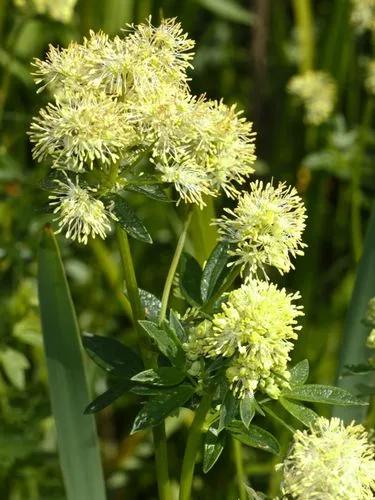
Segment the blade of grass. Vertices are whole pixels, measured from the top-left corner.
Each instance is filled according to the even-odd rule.
[[[82,413],[91,399],[88,388],[82,356],[78,325],[58,246],[52,231],[48,225],[44,230],[41,242],[39,255],[38,280],[40,308],[44,345],[47,363],[52,409],[56,424],[59,453],[65,486],[68,500],[105,500],[105,489],[98,443],[95,421],[93,416]]]
[[[370,355],[366,346],[366,340],[370,329],[362,323],[368,302],[375,294],[375,207],[374,205],[368,227],[365,241],[363,254],[358,267],[356,280],[346,320],[342,341],[339,368],[338,386],[346,389],[356,394],[356,386],[359,382],[357,376],[340,378],[345,365],[352,365],[365,362]],[[333,411],[333,415],[341,418],[347,422],[353,420],[362,421],[366,414],[368,407],[335,407]],[[372,374],[361,376],[360,383],[371,383]]]

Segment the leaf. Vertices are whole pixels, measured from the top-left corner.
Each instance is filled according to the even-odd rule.
[[[347,365],[345,366],[345,370],[342,374],[342,376],[364,375],[366,375],[374,371],[375,371],[375,366],[370,364],[364,363],[359,363],[361,364],[353,365]]]
[[[244,8],[236,2],[229,0],[196,0],[204,7],[208,10],[221,17],[229,21],[240,23],[240,24],[251,25],[254,23],[254,17],[252,13],[248,10]]]
[[[222,242],[217,244],[207,261],[203,270],[200,287],[201,295],[203,302],[207,301],[219,290],[225,279],[230,271],[230,269],[227,265],[229,260],[228,250],[230,245],[226,242]]]
[[[307,381],[309,374],[309,363],[307,359],[306,359],[294,365],[290,371],[291,378],[290,379],[290,385],[293,386],[297,386],[302,385]]]
[[[152,243],[152,239],[143,223],[139,219],[132,208],[128,204],[120,195],[114,193],[110,198],[114,203],[113,213],[118,219],[118,223],[128,234],[134,238],[147,243]]]
[[[50,228],[46,226],[41,242],[38,264],[39,299],[44,345],[47,362],[49,384],[53,415],[56,423],[58,447],[67,498],[83,500],[106,500],[105,489],[95,422],[93,416],[82,413],[90,398],[82,356],[79,332],[74,308],[56,241]]]
[[[124,382],[124,383],[113,386],[108,389],[103,393],[96,398],[88,405],[84,411],[85,414],[95,413],[107,407],[111,404],[131,388],[132,385],[129,381],[128,383]]]
[[[241,419],[246,428],[248,428],[255,414],[256,408],[255,401],[254,397],[247,396],[241,400],[240,403],[240,413]]]
[[[179,271],[179,283],[181,291],[186,300],[193,306],[197,306],[201,305],[202,301],[200,290],[200,286],[202,271],[197,261],[190,255],[186,253],[183,253],[180,260]]]
[[[178,369],[174,367],[161,367],[159,368],[146,370],[139,373],[133,376],[131,380],[138,383],[149,384],[155,386],[174,386],[180,384],[185,378],[185,373]]]
[[[156,386],[134,385],[130,390],[129,392],[139,395],[144,396],[159,396],[159,395],[163,396],[168,392],[169,388],[170,387],[164,386],[166,387]]]
[[[368,303],[371,298],[375,296],[375,205],[373,205],[371,216],[368,225],[362,256],[358,266],[357,275],[353,292],[348,311],[341,343],[341,349],[337,385],[349,391],[355,391],[357,382],[355,378],[349,377],[340,378],[340,375],[346,365],[352,365],[362,363],[368,358],[368,350],[366,347],[366,342],[368,334],[368,328],[362,323],[362,319],[365,315]],[[333,409],[333,416],[341,418],[347,423],[353,420],[359,421],[363,421],[368,409],[359,407],[355,408],[345,408],[339,407]],[[364,383],[371,384],[374,376],[372,372],[363,376]]]
[[[286,398],[319,403],[339,405],[344,406],[359,405],[359,406],[368,404],[360,400],[347,391],[337,387],[314,384],[307,384],[309,385],[297,386],[288,391],[286,391],[281,395]]]
[[[9,380],[13,386],[20,390],[25,390],[25,371],[29,368],[30,364],[28,360],[23,353],[17,351],[11,348],[7,348],[0,352],[0,363],[3,369]]]
[[[172,200],[168,197],[160,184],[148,184],[146,185],[130,185],[125,188],[129,191],[137,192],[149,198],[153,199],[157,201],[166,202],[171,202]]]
[[[139,289],[139,293],[141,302],[145,310],[145,317],[149,320],[157,322],[159,318],[161,307],[161,302],[156,296],[149,292],[143,289]]]
[[[305,425],[310,426],[315,420],[318,416],[314,411],[301,405],[288,400],[281,397],[278,401],[290,414]]]
[[[177,339],[173,338],[170,332],[165,329],[161,328],[156,324],[150,321],[144,320],[138,322],[149,336],[154,340],[162,354],[163,354],[170,360],[172,364],[178,367],[182,366],[185,361],[185,354],[181,347],[177,341]]]
[[[277,455],[280,451],[279,443],[273,435],[264,429],[250,423],[248,430],[241,421],[236,420],[231,423],[227,428],[234,438],[246,445],[264,450]]]
[[[218,433],[220,433],[224,428],[228,426],[235,416],[237,411],[237,400],[234,396],[232,392],[228,390],[225,395],[222,403],[220,409],[220,415],[218,427]]]
[[[176,314],[173,310],[170,310],[169,319],[169,324],[171,329],[175,334],[181,344],[185,343],[188,340],[188,336],[185,330]]]
[[[128,347],[116,340],[112,338],[90,334],[85,334],[82,339],[85,348],[88,354],[93,360],[98,365],[112,375],[124,378],[130,378],[137,373],[143,370],[143,364],[137,353]]]
[[[161,422],[172,412],[176,409],[182,406],[191,398],[195,391],[193,386],[185,384],[168,390],[165,394],[161,394],[154,398],[149,400],[143,407],[138,414],[135,419],[131,433],[134,433],[140,430],[157,425]]]
[[[293,434],[295,433],[295,429],[288,424],[280,417],[270,408],[264,405],[263,407],[266,414],[267,414],[290,432]]]
[[[226,436],[227,438],[226,432],[222,432],[218,434],[209,429],[205,435],[203,450],[204,448],[203,457],[203,472],[206,473],[213,467],[219,458],[225,446]]]

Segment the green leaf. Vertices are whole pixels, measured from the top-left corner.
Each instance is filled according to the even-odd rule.
[[[30,364],[28,360],[24,354],[11,348],[4,348],[6,350],[0,351],[0,364],[12,385],[20,390],[25,390],[25,371],[29,368]]]
[[[229,260],[228,250],[230,246],[228,242],[222,242],[217,244],[207,261],[203,270],[200,287],[201,295],[203,302],[208,301],[219,289],[230,271],[230,269],[227,265]]]
[[[208,10],[221,17],[229,21],[247,25],[252,25],[254,22],[254,15],[248,10],[244,8],[236,2],[229,0],[196,0],[204,7]]]
[[[143,364],[137,353],[128,347],[116,340],[112,338],[90,334],[85,334],[82,339],[85,348],[88,354],[93,360],[98,365],[112,375],[124,378],[130,378],[143,369]]]
[[[182,344],[188,340],[188,336],[185,330],[176,314],[173,310],[170,310],[169,319],[169,325],[171,329],[175,334],[181,344]]]
[[[131,382],[123,382],[125,383],[115,385],[111,387],[92,401],[85,409],[84,413],[87,414],[95,413],[107,407],[125,393],[129,391],[132,386]]]
[[[111,199],[114,203],[113,213],[118,219],[118,223],[128,234],[134,238],[147,243],[152,243],[152,239],[143,223],[139,219],[132,208],[128,204],[120,195],[116,194],[111,195]]]
[[[200,286],[202,271],[197,261],[190,255],[186,253],[183,253],[180,260],[179,271],[179,283],[181,291],[186,300],[193,306],[197,306],[201,305],[202,301],[200,290]]]
[[[235,416],[237,411],[238,405],[237,400],[234,396],[232,392],[228,390],[225,395],[222,403],[220,409],[220,415],[218,427],[218,433],[220,433],[224,428],[228,426]]]
[[[367,403],[360,400],[347,391],[343,389],[331,386],[312,384],[307,384],[309,385],[297,386],[288,391],[285,391],[282,395],[286,398],[318,403],[331,404],[345,406],[367,405]]]
[[[307,359],[306,359],[294,365],[290,371],[291,378],[290,379],[290,385],[295,386],[303,385],[307,380],[309,375],[309,363]]]
[[[178,369],[174,367],[162,367],[154,369],[149,369],[141,372],[133,376],[131,380],[138,383],[149,384],[155,386],[174,386],[180,384],[185,378],[185,373]]]
[[[79,332],[75,312],[57,244],[51,229],[47,227],[44,231],[39,252],[38,271],[39,299],[44,345],[47,363],[52,410],[56,425],[59,454],[67,496],[67,500],[106,500],[105,489],[94,416],[82,414],[90,398],[82,356]]]
[[[161,394],[154,398],[149,400],[143,407],[138,414],[135,419],[131,433],[134,433],[140,430],[157,425],[161,422],[171,413],[182,406],[191,398],[195,391],[193,386],[185,384],[170,389],[165,393]]]
[[[159,395],[163,396],[168,392],[169,388],[170,387],[164,386],[166,387],[158,386],[157,386],[134,385],[130,390],[129,392],[139,395],[144,396],[159,396]]]
[[[206,473],[213,467],[219,458],[224,448],[227,435],[225,431],[218,434],[209,429],[205,435],[204,443],[203,466],[203,472]]]
[[[166,202],[171,202],[172,200],[168,197],[160,184],[134,185],[130,185],[125,188],[129,191],[136,192],[142,194],[147,197],[153,199],[157,201]]]
[[[145,311],[145,317],[150,320],[157,322],[159,318],[161,307],[161,302],[156,296],[149,292],[143,289],[139,289],[139,293],[141,301]]]
[[[269,407],[264,405],[263,408],[266,414],[267,414],[290,432],[293,434],[295,433],[295,429],[288,424],[278,415],[270,408]]]
[[[363,363],[369,357],[369,351],[366,347],[366,342],[369,330],[362,322],[366,312],[368,303],[371,298],[375,296],[375,204],[374,204],[369,222],[362,255],[360,262],[358,266],[357,275],[353,292],[348,311],[341,343],[341,349],[337,385],[349,391],[355,391],[357,382],[356,377],[348,377],[340,378],[340,375],[346,365],[351,365]],[[342,419],[347,423],[353,420],[363,421],[368,409],[359,407],[355,408],[345,408],[339,407],[333,409],[333,415]],[[363,376],[364,383],[371,384],[374,376],[372,372]]]
[[[173,365],[180,367],[184,364],[185,360],[185,354],[177,340],[177,339],[172,336],[171,332],[166,329],[160,327],[156,324],[150,321],[144,320],[138,322],[146,332],[155,342],[160,351],[170,360]]]
[[[255,414],[256,408],[255,402],[255,398],[253,397],[247,396],[241,400],[240,403],[240,413],[241,419],[244,424],[246,428],[248,428]]]
[[[242,422],[237,420],[232,422],[227,428],[234,438],[246,445],[264,450],[277,455],[280,451],[279,443],[273,435],[264,429],[252,424],[251,423],[248,429],[247,429]]]
[[[305,425],[308,426],[312,424],[318,416],[314,411],[301,405],[288,400],[281,397],[278,401],[290,414]]]

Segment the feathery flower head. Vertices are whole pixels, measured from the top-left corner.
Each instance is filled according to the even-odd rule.
[[[294,267],[289,258],[304,254],[302,248],[306,246],[301,240],[306,218],[304,205],[295,188],[287,187],[284,182],[275,187],[269,183],[264,186],[262,181],[256,181],[250,184],[250,192],[245,192],[239,197],[237,206],[233,210],[225,208],[227,214],[215,221],[222,239],[236,244],[236,248],[229,252],[235,257],[236,261],[243,269],[248,267],[251,275],[260,268],[266,276],[265,266],[275,266],[282,274]]]
[[[61,165],[70,170],[79,172],[84,171],[86,165],[92,168],[95,160],[103,165],[113,163],[120,158],[122,150],[133,146],[135,139],[135,133],[126,120],[126,115],[123,106],[104,94],[86,93],[73,95],[65,101],[58,100],[54,103],[49,103],[46,108],[40,110],[39,115],[33,119],[29,135],[31,142],[35,143],[33,150],[33,157],[40,161],[51,155],[54,161],[54,167]]]
[[[369,500],[374,498],[375,490],[375,446],[370,442],[368,434],[362,425],[357,425],[353,422],[346,427],[340,419],[336,418],[327,419],[319,416],[309,430],[297,431],[294,435],[292,446],[283,464],[278,466],[283,469],[284,477],[282,488],[283,492],[298,500]]]
[[[257,389],[264,391],[274,398],[278,397],[280,393],[280,388],[288,386],[289,372],[287,366],[290,352],[293,348],[292,340],[297,339],[299,328],[296,317],[303,315],[302,306],[292,303],[300,297],[299,293],[289,294],[283,289],[279,289],[270,282],[255,280],[250,280],[245,284],[228,294],[228,302],[222,303],[221,312],[214,314],[211,322],[205,321],[192,332],[186,350],[194,356],[200,354],[213,359],[220,356],[233,358],[233,363],[227,371],[227,376],[233,391],[239,398],[252,393]]]
[[[362,33],[368,30],[375,31],[375,0],[351,0],[352,6],[351,21],[355,28],[358,33]]]
[[[116,216],[111,212],[111,207],[105,207],[102,201],[95,198],[94,195],[97,189],[89,187],[81,188],[77,175],[75,184],[66,176],[65,182],[55,179],[56,187],[53,192],[49,197],[51,206],[54,207],[53,213],[56,215],[55,219],[58,223],[58,229],[57,233],[65,232],[66,238],[76,240],[80,243],[86,244],[90,236],[94,238],[98,235],[102,240],[106,238],[107,233],[111,228],[110,220],[117,220]]]
[[[29,14],[35,12],[36,14],[49,16],[50,18],[63,23],[68,23],[72,20],[75,5],[77,0],[14,0],[14,4],[19,8],[25,11]]]
[[[308,71],[301,75],[296,75],[292,77],[288,84],[288,91],[296,96],[301,100],[305,107],[305,121],[310,124],[315,125],[319,125],[327,121],[332,113],[334,107],[336,95],[336,86],[332,77],[328,74],[322,71]]]

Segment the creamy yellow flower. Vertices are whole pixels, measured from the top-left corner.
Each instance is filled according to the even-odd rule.
[[[298,431],[294,434],[292,446],[283,464],[278,467],[283,469],[283,478],[282,487],[283,493],[297,500],[372,500],[375,495],[375,446],[370,441],[369,436],[364,427],[353,422],[346,427],[340,419],[336,418],[327,419],[319,416],[309,430]]]
[[[29,14],[36,13],[36,14],[45,15],[49,16],[52,19],[65,23],[69,23],[73,17],[74,9],[77,0],[14,0],[15,5],[19,8],[25,11]]]
[[[284,182],[275,187],[269,183],[264,186],[263,181],[256,181],[250,184],[250,191],[239,196],[237,205],[233,210],[225,209],[226,215],[215,221],[222,239],[235,244],[235,248],[229,252],[241,267],[249,270],[250,275],[254,275],[258,269],[262,269],[263,275],[267,275],[266,266],[275,266],[282,274],[294,267],[290,258],[303,254],[303,249],[306,245],[302,241],[302,235],[305,228],[306,211],[304,205],[295,188],[287,187]]]
[[[314,125],[319,125],[327,121],[333,112],[336,96],[336,85],[332,77],[328,74],[322,71],[307,71],[304,74],[293,76],[288,84],[288,91],[292,94],[296,95],[302,102],[305,108],[305,119],[306,123]]]
[[[352,8],[351,17],[351,21],[357,31],[361,33],[367,30],[374,31],[375,29],[375,0],[351,0]]]

